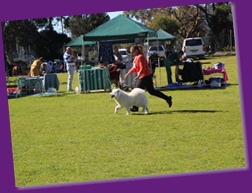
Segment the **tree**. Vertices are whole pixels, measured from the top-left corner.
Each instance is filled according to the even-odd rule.
[[[189,37],[198,37],[196,36],[208,37],[211,47],[216,50],[221,50],[231,44],[230,41],[234,42],[233,20],[232,19],[231,5],[228,1],[223,3],[219,3],[203,4],[186,6],[176,7],[172,7],[158,8],[142,10],[136,10],[124,11],[123,15],[133,18],[135,18],[155,29],[159,26],[163,28],[166,28],[165,22],[170,25],[172,21],[168,21],[168,18],[171,18],[177,21],[179,28],[176,28],[176,25],[169,27],[166,31],[175,35],[176,35],[178,42],[182,42],[182,39]]]
[[[180,26],[177,20],[169,16],[165,16],[161,15],[156,17],[153,19],[153,21],[147,26],[155,30],[163,29],[163,30],[168,32],[173,35],[177,35],[178,33],[179,28],[180,30]]]
[[[37,41],[36,43],[37,47],[37,53],[36,51],[37,56],[43,56],[44,59],[47,60],[62,59],[63,51],[64,51],[63,48],[65,42],[69,42],[70,41],[70,37],[69,39],[66,34],[60,34],[58,33],[54,30],[44,30],[40,32],[40,37]]]
[[[200,36],[204,36],[205,32],[204,26],[202,25],[203,23],[202,16],[200,11],[197,7],[193,6],[180,6],[182,7],[177,7],[173,9],[173,11],[172,15],[180,24],[180,28],[178,32],[181,38],[196,37]]]
[[[144,10],[130,11],[125,11],[124,14],[125,15],[129,17],[139,19],[146,24],[155,28],[161,23],[162,23],[162,27],[168,28],[168,23],[169,23],[170,27],[169,26],[170,29],[165,31],[173,34],[177,36],[178,39],[182,39],[184,38],[196,36],[203,35],[205,34],[205,30],[202,24],[203,24],[200,10],[195,6],[183,6],[181,7],[173,7],[157,8]],[[168,22],[167,24],[164,23]]]
[[[64,34],[59,34],[54,30],[53,25],[53,18],[45,19],[26,20],[8,21],[2,23],[3,35],[3,43],[5,52],[12,62],[14,58],[17,58],[32,55],[35,57],[43,56],[46,59],[51,60],[57,58],[62,57],[62,50],[64,43],[71,40]],[[39,30],[44,29],[40,33]]]
[[[106,22],[110,19],[108,15],[105,13],[100,13],[96,14],[91,14],[83,15],[69,16],[69,17],[65,19],[64,25],[66,30],[71,33],[72,38],[75,38],[88,32],[92,30],[102,24]]]
[[[32,50],[36,49],[36,45],[35,43],[39,36],[36,25],[30,20],[20,20],[16,21],[8,21],[3,23],[3,41],[4,49],[10,59],[13,59],[13,53],[17,57],[20,51],[19,48],[22,47],[26,52]]]
[[[203,5],[198,5],[198,7],[204,14],[205,21],[208,26],[211,30],[210,37],[211,37],[210,42],[210,44],[213,50],[221,50],[223,49],[230,44],[230,34],[232,37],[232,42],[234,42],[233,20],[232,17],[231,4],[229,3],[215,3],[211,4]]]
[[[130,18],[135,18],[136,20],[140,20],[141,23],[146,24],[152,21],[154,15],[155,9],[143,9],[139,10],[133,10],[125,11],[124,10],[123,15]]]

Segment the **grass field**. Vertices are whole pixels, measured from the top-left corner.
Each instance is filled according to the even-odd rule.
[[[166,95],[173,95],[173,106],[169,109],[167,104],[160,99],[147,94],[149,105],[150,115],[145,115],[140,112],[127,116],[124,109],[120,110],[118,114],[113,113],[116,103],[110,98],[109,93],[77,94],[66,92],[67,74],[58,74],[60,81],[60,96],[48,97],[23,97],[15,99],[9,99],[9,108],[12,137],[16,186],[29,186],[62,183],[67,182],[80,182],[98,180],[124,178],[165,174],[177,174],[191,172],[211,171],[246,167],[239,88],[237,63],[235,55],[230,57],[209,58],[203,61],[212,63],[204,65],[211,66],[217,62],[224,62],[229,78],[229,86],[225,89],[211,89],[163,91]],[[167,84],[163,67],[161,73],[161,80],[157,76],[157,84],[163,86]],[[75,74],[73,87],[78,86],[77,74]],[[15,77],[11,77],[11,81],[15,81]]]

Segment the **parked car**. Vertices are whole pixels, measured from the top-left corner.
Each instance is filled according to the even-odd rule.
[[[126,63],[132,60],[132,56],[128,51],[127,49],[123,48],[121,49],[119,49],[119,53],[121,54],[123,61],[123,63]]]
[[[165,49],[162,45],[156,46],[157,45],[153,46],[150,46],[148,51],[149,53],[149,55],[156,54],[158,54],[159,57],[165,57]]]
[[[205,51],[203,39],[200,37],[195,37],[191,38],[187,38],[183,40],[182,49],[183,52],[185,57],[190,57],[194,58],[196,57],[203,58],[205,55]]]

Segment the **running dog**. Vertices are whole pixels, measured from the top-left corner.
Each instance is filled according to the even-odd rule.
[[[118,105],[115,108],[114,113],[117,113],[119,109],[124,108],[126,109],[126,115],[129,115],[130,113],[130,109],[133,105],[144,108],[143,109],[143,113],[145,110],[145,114],[147,114],[149,113],[148,106],[147,108],[148,102],[144,90],[139,88],[135,88],[129,93],[126,92],[118,88],[115,89],[114,88],[110,94],[110,96],[115,100]]]

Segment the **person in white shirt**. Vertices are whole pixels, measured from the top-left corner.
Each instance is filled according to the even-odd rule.
[[[43,75],[46,74],[50,74],[52,70],[52,67],[49,62],[44,62],[43,64],[42,62],[41,69]]]
[[[64,62],[66,64],[66,68],[68,73],[67,90],[68,91],[73,91],[72,87],[72,83],[74,75],[75,67],[75,58],[72,54],[72,50],[71,47],[67,47],[65,52],[63,56]]]

